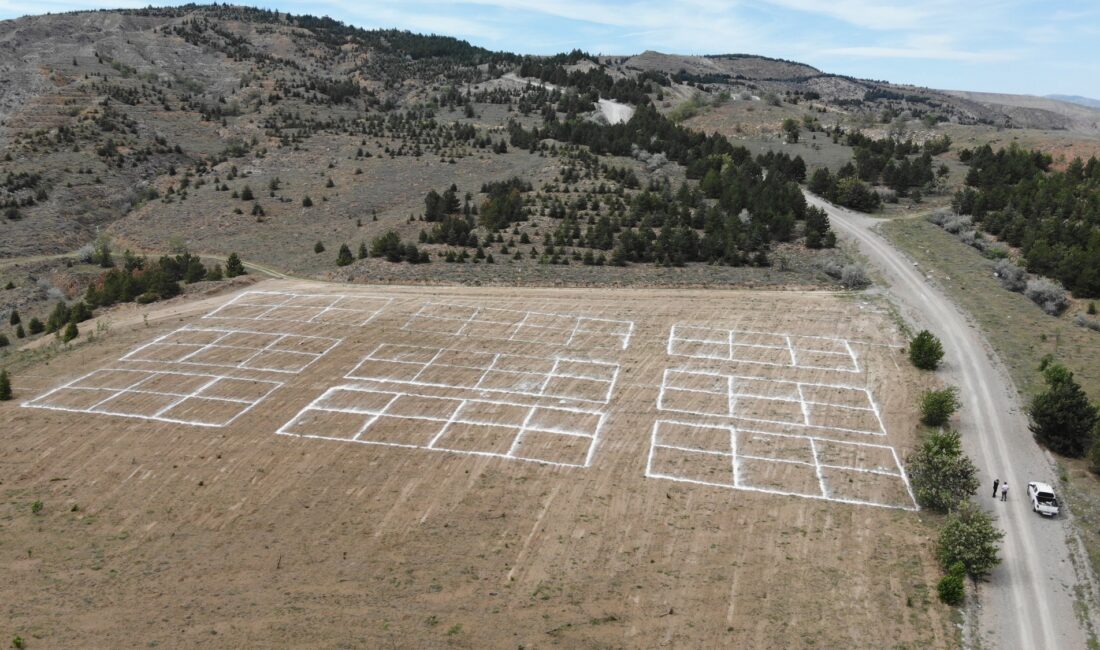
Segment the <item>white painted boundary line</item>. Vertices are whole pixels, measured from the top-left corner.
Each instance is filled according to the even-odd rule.
[[[358,326],[365,325],[373,320],[388,306],[393,302],[394,298],[371,295],[316,294],[264,291],[246,291],[234,297],[229,301],[204,316],[203,319],[234,319],[264,321],[277,320],[289,322],[316,323],[325,323],[330,321],[319,320],[329,312],[366,315],[363,320],[354,322],[338,322],[334,324]],[[268,309],[254,316],[241,316],[223,315],[219,312],[235,306],[267,307]],[[282,317],[277,314],[281,307],[301,309],[314,309],[318,312],[309,318],[299,318]],[[292,305],[293,301],[300,298],[309,298],[332,299],[325,305]],[[344,306],[339,305],[346,301],[352,303],[359,301],[381,303],[376,309]]]
[[[21,403],[21,407],[80,413],[100,414],[215,428],[227,426],[284,385],[281,381],[258,380],[217,375],[168,371],[155,371],[117,368],[103,368],[74,379],[31,400]],[[238,404],[245,407],[226,421],[212,422],[166,417],[162,415],[190,398]],[[127,393],[178,398],[152,415],[147,415],[117,411],[103,410],[99,408]],[[224,379],[272,385],[263,395],[253,400],[208,396],[201,393]],[[206,378],[210,380],[190,392],[153,391],[140,389],[140,385],[158,376],[173,376]],[[62,390],[77,391],[105,391],[113,394],[85,408],[80,408],[50,405],[41,403]],[[108,372],[124,372],[142,376],[137,381],[124,388],[108,388],[74,385],[97,374]]]
[[[311,365],[341,343],[345,339],[276,332],[263,332],[252,330],[209,327],[196,327],[188,325],[161,336],[131,351],[118,360],[123,361],[134,361],[152,363],[176,363],[193,365],[255,370],[291,374],[297,374]],[[282,354],[302,356],[310,360],[294,369],[282,369],[251,364],[252,360],[266,352],[277,352]],[[188,360],[210,350],[219,348],[251,351],[255,353],[237,364],[196,361]],[[154,345],[171,346],[178,346],[182,348],[197,348],[177,359],[168,360],[160,359],[144,359],[139,356],[141,352]],[[297,338],[332,342],[323,352],[314,353],[283,349],[275,347],[285,340]],[[246,334],[276,337],[274,341],[262,347],[241,346],[221,343],[221,341],[234,334]],[[217,333],[223,335],[208,344],[164,343],[165,340],[182,332]]]
[[[730,426],[705,424],[675,420],[660,419],[654,422],[645,472],[646,478],[656,478],[700,485],[822,500],[849,504],[915,511],[919,510],[907,476],[894,448],[884,445],[834,440],[812,436],[804,436],[758,431]],[[894,477],[902,481],[911,502],[911,506],[884,503],[868,500],[831,496],[822,472],[823,468]],[[814,467],[821,491],[818,495],[747,485],[742,480],[739,463],[741,459],[802,465]],[[658,472],[653,469],[655,451],[662,448],[714,456],[730,457],[732,466],[732,482],[727,483],[695,479]],[[739,453],[736,440],[738,431],[792,439],[806,440],[810,446],[814,462],[770,458]],[[817,443],[837,444],[878,449],[889,451],[897,468],[897,472],[821,463],[817,451]],[[676,445],[662,444],[659,440],[660,429],[662,424],[717,430],[729,430],[731,447],[729,452],[701,449]]]
[[[369,389],[353,385],[340,385],[328,389],[277,430],[276,434],[298,437],[448,452],[459,454],[512,459],[563,467],[589,467],[607,417],[603,411],[563,406],[541,406],[494,400],[442,397],[397,391]],[[584,464],[548,460],[517,454],[521,439],[527,432],[540,432],[589,439]],[[453,424],[511,429],[517,432],[507,453],[484,451],[456,449],[438,446],[438,441]],[[442,427],[426,445],[369,440],[362,437],[380,417],[441,423]],[[322,411],[372,416],[351,438],[292,432],[293,426],[311,411]],[[483,420],[460,417],[461,412],[469,406],[480,404],[528,409],[524,418],[519,426]],[[396,415],[388,412],[402,397],[422,398],[455,403],[455,407],[447,417],[428,415]],[[590,432],[544,425],[535,427],[531,422],[537,412],[557,412],[596,416],[596,424]],[[341,391],[388,396],[389,400],[383,408],[336,408],[318,405],[333,394]]]
[[[847,339],[829,337],[719,328],[682,324],[676,324],[671,327],[667,347],[667,354],[671,356],[739,362],[770,366],[855,373],[862,372],[858,358]],[[737,354],[738,348],[784,351],[790,356],[790,363],[785,363],[739,358]],[[800,363],[797,352],[834,356],[844,360],[844,365],[824,366]],[[693,343],[725,347],[725,354],[694,352],[681,352],[681,345]],[[795,343],[804,339],[830,341],[843,345],[844,352],[803,346]],[[738,335],[767,336],[783,340],[783,344],[774,345],[738,342]],[[696,330],[704,332],[701,338],[683,335],[684,330]]]
[[[412,316],[401,329],[405,331],[434,331],[417,328],[415,324],[418,319],[462,323],[455,335],[501,340],[546,343],[535,338],[525,338],[520,335],[525,329],[561,332],[569,335],[561,345],[571,346],[579,335],[588,334],[603,336],[619,341],[618,349],[627,350],[634,331],[635,322],[569,314],[496,308],[477,307],[452,303],[427,302]],[[510,326],[511,332],[506,336],[482,336],[475,333],[466,333],[469,327],[476,324]],[[534,316],[569,319],[573,324],[562,327],[535,324],[527,321]],[[430,309],[473,310],[469,317],[451,316],[428,313]],[[584,328],[586,323],[591,325],[598,323],[610,324],[612,329],[608,331]]]
[[[423,387],[460,388],[519,396],[550,397],[607,404],[611,397],[621,368],[619,363],[563,356],[543,357],[497,353],[472,353],[454,349],[384,343],[379,345],[365,357],[344,378],[354,380],[397,383]],[[469,384],[426,382],[418,378],[430,368],[454,368],[483,371],[478,380]],[[594,398],[564,392],[547,392],[551,381],[556,378],[583,380],[607,385],[601,396]],[[363,365],[370,361],[401,364],[421,368],[411,379],[389,376],[384,377],[356,374]],[[539,381],[539,390],[506,389],[486,387],[482,385],[491,373],[529,376]],[[486,365],[470,365],[439,363],[438,359],[446,352],[487,355],[492,354],[492,361]],[[507,359],[524,359],[542,362],[553,362],[549,372],[512,370],[496,367],[499,361]],[[423,362],[402,360],[378,355],[385,349],[426,350],[436,352],[429,361]],[[609,378],[599,376],[559,372],[561,362],[607,368],[611,373]]]
[[[657,402],[657,410],[703,416],[732,418],[778,424],[802,426],[813,428],[879,436],[885,436],[886,432],[878,407],[869,388],[857,386],[794,381],[683,368],[669,368],[664,371]],[[864,411],[872,413],[878,426],[877,431],[839,427],[811,423],[811,407],[815,405],[857,411]],[[738,398],[746,398],[799,403],[803,421],[777,420],[750,417],[736,413]],[[718,396],[726,395],[727,411],[723,413],[691,410],[666,405],[666,389],[681,392],[705,394]],[[856,406],[804,399],[802,391],[804,387],[830,388],[848,390],[865,394],[868,403],[867,407]],[[738,392],[734,387],[738,379],[743,380],[792,385],[798,393],[798,398],[775,396]],[[671,384],[671,377],[678,374],[722,378],[726,383],[726,391],[681,387]]]

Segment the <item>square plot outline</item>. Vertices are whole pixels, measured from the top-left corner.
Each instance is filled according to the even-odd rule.
[[[336,338],[276,332],[264,332],[243,329],[208,327],[198,327],[187,325],[174,331],[159,337],[129,352],[118,360],[122,361],[154,363],[172,363],[274,372],[288,374],[298,374],[343,342],[344,338]],[[248,364],[266,352],[277,352],[302,356],[309,360],[295,370],[273,368]],[[254,353],[246,359],[236,364],[194,361],[187,360],[207,351],[220,348],[253,351]],[[153,359],[143,359],[138,356],[144,350],[155,345],[193,347],[199,348],[178,359],[171,360]],[[317,353],[278,349],[277,345],[289,338],[297,338],[332,342],[323,352]],[[222,335],[213,341],[202,346],[185,344],[163,343],[164,340],[182,332],[197,332],[218,333]],[[263,347],[252,347],[219,343],[233,334],[251,334],[277,337],[274,341]]]
[[[328,312],[367,314],[364,320],[352,323],[339,323],[343,325],[358,326],[366,325],[373,320],[387,307],[393,302],[395,298],[372,295],[322,294],[310,294],[274,291],[245,291],[235,296],[229,301],[203,316],[202,319],[234,319],[264,321],[278,321],[307,323],[324,322],[316,320]],[[310,318],[286,318],[278,315],[278,310],[297,298],[315,298],[332,299],[328,305],[315,307],[319,311]],[[219,315],[219,312],[233,306],[269,307],[256,316],[231,316]],[[338,306],[342,300],[364,299],[382,302],[381,306],[374,310]]]
[[[562,467],[586,468],[591,466],[607,417],[605,412],[593,409],[557,406],[542,406],[495,400],[443,397],[398,391],[370,389],[352,385],[338,385],[330,388],[300,411],[276,431],[278,435],[425,450],[526,461]],[[583,464],[553,461],[516,454],[523,437],[529,431],[570,436],[589,440],[587,453]],[[436,444],[454,424],[494,427],[515,430],[516,434],[508,452],[502,453],[441,447]],[[418,421],[438,422],[443,426],[426,445],[369,440],[360,438],[382,417]],[[296,433],[288,429],[311,411],[345,413],[370,416],[352,438]],[[561,429],[532,424],[535,412],[550,411],[597,416],[596,424],[591,433]],[[460,412],[469,405],[509,406],[528,410],[519,427],[484,420],[460,418]],[[456,403],[453,409],[447,417],[431,415],[397,415],[389,413],[389,409],[403,397],[424,398]],[[328,396],[341,391],[390,396],[383,408],[338,408],[319,406]]]
[[[572,344],[579,334],[594,334],[617,338],[621,346],[612,349],[627,350],[635,328],[634,321],[619,320],[568,314],[489,307],[483,307],[440,302],[426,302],[409,319],[401,329],[405,331],[434,331],[416,328],[414,324],[418,319],[463,323],[453,335],[458,336],[473,336],[479,338],[537,343],[546,343],[536,337],[524,338],[521,334],[525,329],[562,332],[569,332],[569,337],[561,346],[566,347]],[[511,327],[511,332],[506,336],[496,337],[465,333],[470,325],[501,325]],[[572,327],[561,328],[527,322],[533,317],[568,318],[573,322]],[[428,309],[440,307],[467,311],[474,310],[469,317],[453,317],[424,313]],[[625,331],[611,332],[585,329],[585,324],[601,323],[624,327]]]
[[[548,397],[605,404],[610,401],[621,367],[618,363],[556,355],[552,357],[541,357],[500,353],[476,353],[494,357],[488,365],[466,365],[439,363],[438,359],[447,352],[462,353],[466,351],[443,348],[382,343],[361,360],[354,369],[345,375],[345,379],[380,382],[390,382],[415,386],[466,389],[494,392],[517,396]],[[587,380],[607,384],[606,390],[601,398],[589,398],[558,392],[548,392],[554,378]],[[426,382],[418,378],[430,368],[458,368],[483,371],[478,380],[471,385]],[[481,385],[491,373],[540,376],[541,382],[537,391],[512,390],[487,387]],[[355,374],[368,361],[376,361],[401,364],[422,368],[410,380],[391,377],[375,377]],[[434,355],[429,361],[423,362],[397,360],[375,356],[385,348],[396,348],[421,351],[433,351]],[[550,372],[510,370],[495,367],[503,359],[523,359],[553,362]],[[558,372],[562,362],[574,364],[587,364],[606,367],[612,371],[611,378]]]
[[[863,372],[850,340],[842,338],[744,330],[682,324],[675,324],[670,329],[667,350],[668,356],[674,356],[813,370],[826,370],[853,373]],[[759,349],[784,351],[791,358],[788,363],[752,360],[737,357],[737,348]],[[800,363],[798,354],[799,350],[805,353],[834,356],[843,360],[846,366],[823,366]],[[676,351],[678,343],[690,343],[705,344],[726,347],[726,354],[690,354]],[[738,342],[738,335],[763,335],[784,338],[784,345],[774,345]],[[844,348],[844,352],[809,347],[801,341],[830,341],[841,344]],[[682,335],[682,330],[702,330],[704,338],[696,338]]]
[[[658,419],[653,425],[645,472],[646,477],[707,486],[813,499],[910,511],[919,510],[907,475],[894,447],[885,445],[834,440],[812,436],[805,436],[759,431],[727,425],[716,425],[676,420]],[[862,473],[896,477],[902,481],[912,505],[902,505],[831,495],[822,469],[835,469]],[[794,464],[814,467],[821,494],[813,495],[774,488],[746,485],[741,482],[740,463],[742,459],[784,464]],[[683,452],[730,458],[732,483],[707,481],[653,471],[653,461],[656,450],[662,448],[675,450]],[[770,458],[739,453],[737,446],[737,436],[739,432],[754,433],[783,438],[803,440],[808,441],[814,462]],[[820,443],[839,444],[889,451],[897,468],[896,472],[825,463],[819,457],[818,447]],[[730,451],[719,451],[659,443],[661,424],[728,431],[730,440]]]
[[[664,370],[657,402],[657,410],[701,416],[722,417],[784,425],[792,425],[827,430],[878,436],[886,436],[886,430],[877,404],[870,390],[866,387],[785,380],[684,368],[669,368]],[[855,411],[871,412],[878,425],[878,431],[864,430],[811,423],[811,408],[816,405]],[[776,420],[743,416],[737,413],[738,398],[761,399],[799,404],[803,422]],[[668,407],[665,403],[665,389],[681,392],[695,393],[725,397],[727,408],[725,414]],[[869,406],[863,407],[805,399],[805,387],[832,388],[860,392],[865,395]],[[798,399],[738,392],[736,388],[737,380],[756,381],[795,386]],[[674,374],[711,377],[725,382],[725,390],[709,390],[671,386],[669,379]]]
[[[107,415],[214,428],[227,426],[250,410],[284,385],[281,381],[249,379],[219,375],[170,371],[156,371],[127,368],[101,368],[79,377],[21,404],[25,408],[33,408],[80,413]],[[225,422],[215,423],[168,417],[161,415],[191,398],[239,404],[245,407]],[[174,398],[171,402],[152,415],[94,410],[98,407],[126,394],[154,395]],[[205,390],[215,387],[221,380],[249,381],[272,385],[268,391],[255,400],[216,397],[202,394]],[[38,403],[63,390],[76,391],[106,391],[113,394],[88,407],[82,408],[55,406]],[[142,390],[141,384],[161,376],[199,377],[209,380],[190,392],[177,392]],[[124,372],[144,376],[124,388],[102,388],[73,386],[97,374],[107,372]]]

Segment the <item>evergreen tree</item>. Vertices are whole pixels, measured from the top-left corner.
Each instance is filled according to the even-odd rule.
[[[21,324],[21,319],[19,314],[17,310],[13,309],[10,316],[9,321],[10,325],[15,326]]]
[[[36,335],[41,333],[45,331],[45,327],[41,321],[36,317],[32,317],[29,322],[28,326],[28,330],[31,335]]]
[[[0,401],[8,401],[14,398],[9,375],[6,369],[0,369]]]
[[[8,338],[5,334],[1,333],[0,334],[0,347],[4,347],[8,346],[10,342]]]
[[[321,241],[317,241],[314,246],[314,252],[317,254],[324,252],[325,248],[322,242]]]
[[[1039,443],[1060,454],[1072,457],[1082,457],[1091,444],[1093,431],[1098,419],[1097,407],[1090,403],[1087,396],[1075,380],[1073,373],[1060,364],[1051,362],[1047,358],[1042,367],[1047,390],[1033,398],[1029,407],[1030,429]]]
[[[348,245],[345,243],[340,246],[336,262],[337,266],[346,266],[352,264],[354,259]]]
[[[361,242],[358,248],[357,255],[358,259],[366,259],[369,255],[367,247],[365,243]]]
[[[225,272],[226,277],[231,278],[246,274],[247,273],[237,253],[233,252],[228,257],[226,261]]]
[[[926,425],[936,427],[943,426],[961,405],[958,396],[958,390],[954,387],[948,387],[943,389],[926,391],[922,394],[920,402],[921,422]]]
[[[78,337],[79,331],[76,322],[70,321],[65,328],[61,338],[63,342],[67,343]]]
[[[936,370],[944,355],[942,344],[929,330],[923,330],[910,342],[909,351],[909,357],[912,364],[916,367],[923,370]]]

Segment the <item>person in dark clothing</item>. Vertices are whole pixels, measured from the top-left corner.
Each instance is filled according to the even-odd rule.
[[[1000,483],[999,479],[995,478],[993,485],[993,497],[996,498],[997,496],[998,491],[998,487]]]

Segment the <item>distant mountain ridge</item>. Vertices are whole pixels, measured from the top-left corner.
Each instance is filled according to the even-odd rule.
[[[1071,103],[1092,108],[1100,109],[1100,100],[1088,97],[1076,95],[1049,94],[1044,97],[1059,101]]]

